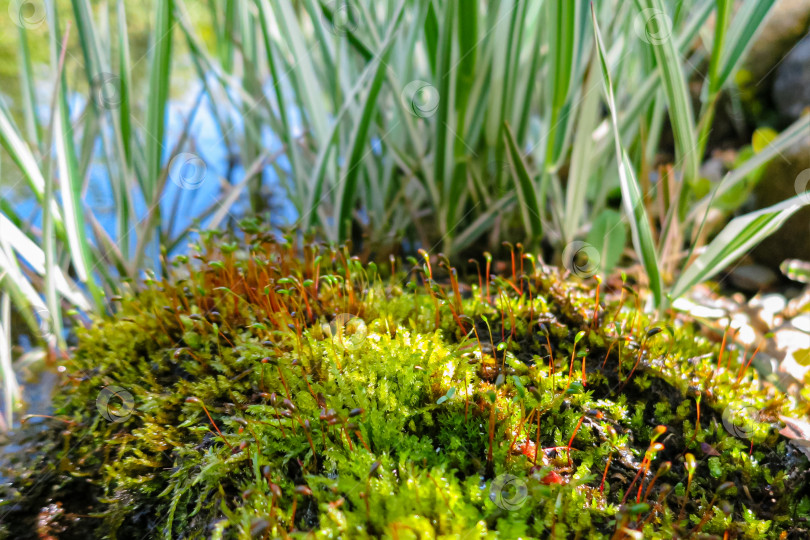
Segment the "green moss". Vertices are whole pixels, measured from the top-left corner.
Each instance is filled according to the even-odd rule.
[[[405,275],[348,259],[346,253],[249,234],[244,249],[211,234],[199,248],[197,265],[178,259],[167,281],[148,281],[143,292],[123,298],[117,316],[100,319],[78,332],[79,345],[64,363],[63,386],[55,398],[54,419],[29,424],[16,436],[26,451],[15,454],[1,509],[6,535],[56,535],[198,537],[354,537],[431,538],[442,536],[487,537],[613,537],[616,531],[640,530],[649,538],[712,534],[752,538],[805,535],[795,516],[807,512],[806,459],[782,441],[769,421],[781,414],[798,414],[796,405],[748,372],[737,382],[740,360],[728,354],[729,368],[716,369],[717,346],[698,337],[690,325],[675,324],[657,336],[647,330],[662,325],[612,299],[594,315],[593,291],[561,280],[555,270],[540,265],[525,276],[489,283],[491,302],[475,283],[463,298],[452,277],[440,285],[435,263]],[[765,413],[734,436],[723,427],[722,410],[743,402]],[[697,458],[691,480],[684,456]],[[696,396],[700,396],[700,423],[696,431]]]

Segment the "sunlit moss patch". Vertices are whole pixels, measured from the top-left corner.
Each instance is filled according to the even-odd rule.
[[[118,313],[79,331],[79,344],[67,360],[52,419],[27,424],[15,437],[25,450],[14,455],[0,510],[3,533],[13,538],[28,536],[272,538],[296,537],[351,538],[519,537],[666,538],[710,535],[733,538],[805,538],[810,507],[806,458],[777,433],[778,415],[800,415],[797,404],[757,379],[744,356],[699,337],[689,323],[650,320],[629,289],[612,295],[605,306],[592,288],[562,280],[558,271],[520,253],[505,277],[474,277],[466,287],[440,258],[363,265],[345,250],[302,245],[248,228],[240,243],[216,234],[206,235],[194,259],[176,258],[166,280],[148,280],[143,292],[121,298]]]

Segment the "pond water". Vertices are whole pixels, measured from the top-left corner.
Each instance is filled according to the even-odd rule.
[[[192,83],[185,97],[168,101],[165,149],[173,149],[180,138],[188,118],[193,114],[187,145],[183,152],[196,158],[192,164],[182,160],[169,161],[170,155],[164,155],[164,165],[170,165],[170,178],[160,200],[161,214],[167,216],[173,227],[171,233],[176,234],[193,224],[196,218],[207,209],[221,201],[225,183],[239,184],[244,177],[244,164],[232,160],[240,154],[236,149],[227,147],[207,95],[203,96],[197,110],[192,111],[201,88],[201,83]],[[118,240],[122,232],[116,230],[116,213],[112,185],[105,165],[101,140],[98,139],[89,169],[84,199],[85,207],[92,212],[113,240]],[[41,207],[35,197],[25,188],[19,170],[3,176],[4,180],[0,186],[0,196],[9,201],[21,217],[28,220],[37,228],[41,223]],[[286,199],[285,188],[280,184],[276,170],[266,165],[262,174],[264,190],[272,200],[273,222],[278,225],[293,223],[297,216],[294,206]],[[266,128],[262,132],[262,145],[271,155],[281,148],[281,141]],[[133,194],[137,222],[146,216],[147,206],[139,192]],[[75,118],[86,106],[86,96],[74,95],[71,100],[71,112]],[[230,212],[234,216],[241,215],[249,203],[244,190]],[[234,112],[229,120],[234,123],[236,136],[241,129],[240,116]],[[289,167],[285,157],[281,157],[277,163],[283,169]],[[47,118],[50,112],[42,109],[39,113],[41,118]],[[183,182],[189,175],[193,175],[193,184]],[[203,230],[208,223],[207,219],[200,222]]]
[[[244,165],[238,161],[239,149],[226,146],[209,97],[205,95],[198,101],[203,85],[198,81],[189,81],[185,94],[169,100],[167,108],[166,140],[163,161],[170,166],[170,177],[161,196],[159,204],[163,222],[170,224],[169,236],[174,237],[195,223],[198,216],[211,207],[221,203],[224,190],[242,181],[245,173]],[[88,172],[83,200],[86,210],[92,213],[114,242],[118,242],[123,234],[129,234],[132,254],[136,246],[132,231],[117,231],[115,202],[110,178],[104,160],[104,151],[100,138],[96,143]],[[9,202],[19,217],[38,229],[41,225],[42,215],[41,206],[28,188],[19,171],[7,156],[3,154],[0,196]],[[23,414],[48,414],[51,393],[56,376],[40,363],[34,376],[17,365],[18,380],[23,384],[26,410],[14,413],[16,425]],[[262,171],[263,189],[270,203],[272,224],[279,226],[294,223],[297,217],[296,210],[286,197],[285,187],[280,183],[276,170],[268,165]],[[192,171],[174,169],[190,166],[187,159],[176,165],[168,153],[175,147],[192,113],[188,140],[181,152],[193,152]],[[13,344],[24,352],[30,352],[35,342],[26,335],[27,329],[12,317]],[[266,128],[261,134],[263,148],[271,155],[281,148],[281,141]],[[147,214],[148,206],[138,191],[132,194],[135,214],[133,223],[139,223]],[[229,139],[238,146],[242,128],[240,114],[233,109],[228,119],[232,126]],[[76,93],[70,96],[71,115],[75,120],[86,107],[88,96]],[[247,190],[243,190],[230,211],[230,216],[237,218],[248,208]],[[146,265],[157,270],[157,245],[153,241],[146,253]],[[171,256],[187,251],[189,240],[195,240],[193,234],[178,244]],[[45,107],[36,112],[45,125],[51,113]],[[199,223],[200,230],[206,230],[210,221],[210,216]],[[283,170],[287,169],[286,157],[275,162]],[[192,174],[194,182],[190,187],[182,179]],[[87,224],[88,236],[93,239],[92,228]],[[4,414],[4,403],[0,399],[0,414]],[[223,105],[218,104],[217,111],[222,115]]]

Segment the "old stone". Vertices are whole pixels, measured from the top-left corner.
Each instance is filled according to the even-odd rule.
[[[810,181],[801,186],[804,178],[810,179],[810,153],[810,131],[807,135],[770,162],[754,192],[756,208],[763,208],[776,204],[810,189]],[[778,231],[755,248],[752,255],[755,260],[763,265],[776,270],[782,261],[792,258],[810,260],[810,206],[806,206],[789,218]]]
[[[797,119],[806,108],[810,107],[810,34],[797,44],[777,68],[777,73],[772,92],[774,104],[781,115],[791,121]]]

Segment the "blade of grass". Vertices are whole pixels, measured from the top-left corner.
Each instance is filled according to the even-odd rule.
[[[2,286],[11,296],[17,308],[18,313],[22,315],[32,332],[38,332],[38,324],[33,315],[32,306],[43,307],[43,301],[34,289],[29,280],[25,278],[9,245],[2,235],[0,238],[0,273]]]
[[[146,143],[147,176],[144,183],[145,189],[145,197],[148,205],[152,205],[157,202],[159,195],[155,189],[162,168],[164,135],[166,123],[166,111],[170,81],[169,73],[171,64],[172,38],[174,23],[174,13],[173,0],[157,0],[154,31],[152,35],[151,52],[151,61],[149,71],[148,105],[146,126],[147,130]]]
[[[42,238],[44,258],[44,266],[43,271],[44,277],[45,299],[52,327],[55,331],[55,339],[48,339],[50,345],[57,345],[62,351],[67,348],[61,331],[62,327],[61,311],[55,283],[58,267],[56,260],[56,250],[52,215],[49,205],[44,205],[42,212]],[[53,175],[47,174],[44,195],[45,200],[52,200],[54,196]]]
[[[540,204],[538,200],[537,190],[516,142],[510,126],[506,123],[505,131],[506,146],[512,168],[517,179],[515,186],[518,200],[527,236],[532,240],[539,238],[542,234],[543,227],[540,217]]]
[[[18,52],[20,63],[20,71],[21,93],[23,108],[23,112],[28,140],[32,142],[36,148],[40,148],[40,134],[39,125],[36,116],[36,110],[34,88],[34,77],[28,41],[28,34],[25,25],[19,25],[18,32]]]
[[[453,73],[452,61],[453,39],[455,32],[455,2],[446,2],[440,21],[440,30],[438,48],[437,74],[436,76],[439,99],[438,108],[435,119],[434,164],[434,177],[436,182],[440,187],[445,197],[445,206],[442,213],[444,217],[442,231],[445,235],[450,228],[449,216],[455,213],[455,201],[449,199],[451,184],[450,178],[452,174],[452,153],[448,150],[452,148],[449,139],[450,135],[449,124],[454,98],[451,94]]]
[[[703,156],[714,116],[716,100],[724,82],[719,75],[721,56],[723,52],[732,8],[732,0],[717,0],[717,14],[715,20],[715,27],[714,38],[712,43],[706,89],[706,96],[700,118],[700,133],[698,137],[700,148],[699,155]]]
[[[348,158],[341,173],[341,180],[338,185],[335,205],[337,210],[337,240],[343,241],[347,239],[351,221],[355,194],[359,177],[362,171],[362,158],[368,144],[368,134],[372,118],[376,112],[376,100],[382,86],[392,41],[389,40],[389,44],[379,57],[377,69],[364,100],[362,113],[350,140]],[[396,20],[392,26],[392,30],[398,24]]]
[[[619,124],[620,129],[625,141],[629,140],[629,136],[639,126],[639,118],[646,112],[651,100],[655,97],[662,80],[658,70],[653,70],[644,80],[632,94],[629,104],[623,109]],[[677,43],[678,51],[682,56],[686,53],[713,10],[714,0],[703,0],[699,5],[692,9],[693,13],[678,36]],[[605,137],[597,147],[595,155],[598,162],[610,151],[611,145]],[[602,126],[596,129],[602,130]]]
[[[7,247],[7,257],[13,257],[15,252],[21,256],[34,272],[44,277],[48,268],[53,272],[54,283],[57,291],[79,309],[90,310],[90,304],[75,284],[64,275],[58,265],[51,266],[47,265],[45,252],[32,240],[8,217],[0,212],[0,226],[3,231],[3,237]]]
[[[298,211],[303,215],[307,208],[303,199],[304,183],[298,180],[305,178],[305,172],[301,160],[300,154],[293,131],[293,127],[290,123],[282,86],[283,78],[279,76],[276,58],[276,51],[271,38],[271,8],[268,0],[257,0],[261,30],[268,66],[273,83],[272,87],[276,101],[281,125],[281,129],[277,131],[279,138],[288,150],[288,158],[291,166],[293,177],[296,182],[298,196],[294,198],[297,204]],[[331,142],[331,138],[327,141],[322,141],[320,148],[324,148]],[[312,212],[313,218],[316,213]]]
[[[721,78],[719,73],[721,66],[720,62],[728,32],[728,26],[733,6],[732,0],[717,0],[717,13],[715,23],[715,30],[710,59],[708,76],[709,92],[710,97],[718,92],[726,80]]]
[[[157,201],[147,207],[145,214],[139,223],[140,232],[137,237],[134,256],[131,262],[130,274],[137,274],[143,267],[147,247],[154,232],[161,227],[161,200]],[[155,192],[162,196],[171,171],[171,162],[185,146],[188,141],[190,129],[199,110],[199,104],[203,95],[202,89],[198,94],[182,127],[177,140],[168,153],[169,166],[162,169],[156,181]],[[156,236],[155,241],[159,243],[160,238]],[[165,227],[170,231],[172,227]]]
[[[619,261],[626,244],[626,227],[622,214],[608,207],[593,219],[590,230],[586,238],[587,243],[595,246],[599,255],[598,270],[600,274],[606,278]]]
[[[9,295],[3,294],[0,300],[0,374],[2,374],[4,392],[3,390],[5,419],[6,429],[13,427],[13,412],[16,404],[20,399],[20,391],[12,365],[11,344],[11,304]]]
[[[44,195],[45,181],[37,161],[17,131],[6,108],[0,105],[0,142],[11,158],[19,168],[29,187],[40,204],[45,204]],[[63,222],[60,211],[55,201],[50,201],[55,221],[59,232],[64,233]]]
[[[607,103],[611,115],[624,209],[629,219],[633,242],[636,251],[640,258],[649,280],[656,306],[660,306],[662,301],[662,284],[652,232],[637,180],[633,171],[632,163],[622,145],[612,84],[604,48],[595,13],[592,6],[592,17],[599,60],[601,66]]]
[[[689,215],[690,220],[698,219],[701,214],[705,214],[714,199],[720,197],[746,178],[749,174],[781,153],[805,137],[810,129],[810,114],[806,114],[797,120],[764,148],[733,170],[728,172],[712,194],[705,197],[693,206]]]
[[[83,72],[87,78],[88,86],[92,92],[96,83],[96,77],[101,74],[101,46],[92,17],[92,9],[87,0],[71,0],[76,28],[76,33],[83,54],[84,66]],[[97,106],[96,100],[90,99],[93,106]],[[106,91],[105,85],[98,89],[103,92]]]
[[[596,127],[600,116],[600,94],[597,87],[599,83],[596,63],[594,61],[589,69],[583,89],[582,103],[579,107],[579,117],[577,121],[577,131],[578,135],[574,140],[567,186],[565,193],[565,210],[563,220],[563,231],[566,244],[573,241],[580,225],[580,220],[584,212],[587,202],[587,192],[593,169],[592,150],[594,142],[591,135]]]
[[[467,161],[464,156],[467,150],[463,138],[466,131],[465,121],[471,88],[474,83],[477,54],[476,48],[478,37],[477,33],[478,19],[477,1],[472,0],[461,0],[459,6],[457,34],[459,59],[452,73],[445,75],[445,78],[455,77],[454,85],[455,89],[455,135],[453,139],[453,168],[449,188],[446,192],[447,199],[447,206],[445,228],[449,236],[445,242],[452,246],[452,233],[456,223],[455,218],[459,206],[458,202],[462,199],[467,178]]]
[[[536,74],[539,70],[542,45],[542,40],[545,29],[539,14],[546,8],[540,3],[537,14],[533,18],[535,29],[533,38],[529,46],[532,52],[528,70],[525,77],[525,85],[516,92],[516,98],[521,105],[515,106],[515,112],[518,120],[516,136],[518,140],[526,140],[526,135],[532,116],[532,107],[535,87],[538,82]]]
[[[688,186],[692,186],[698,179],[700,158],[691,99],[683,70],[683,62],[672,38],[672,28],[663,29],[659,28],[655,36],[645,40],[654,53],[658,69],[660,73],[669,108],[669,115],[676,144],[676,157],[684,176],[679,205],[679,215],[685,215],[689,191]],[[636,0],[641,8],[640,16],[650,16],[645,14],[655,14],[654,17],[659,20],[666,15],[662,0]],[[670,23],[668,19],[660,24]]]
[[[498,3],[498,10],[494,10],[488,25],[492,40],[490,44],[492,58],[489,73],[488,103],[484,123],[484,134],[487,147],[496,148],[500,143],[501,130],[505,119],[503,115],[504,102],[509,95],[507,85],[507,62],[511,43],[510,39],[514,34],[514,27],[516,23],[514,0],[507,0]]]
[[[420,178],[431,197],[431,201],[435,208],[439,208],[444,200],[434,177],[434,170],[425,156],[427,143],[424,139],[424,133],[418,131],[416,124],[417,119],[413,115],[413,111],[409,109],[405,99],[394,99],[400,115],[391,122],[399,122],[404,125],[408,140],[415,150],[415,156],[423,173]],[[395,96],[401,96],[405,89],[399,80],[409,81],[413,75],[411,71],[413,62],[408,58],[407,64],[399,66],[396,70],[392,68],[386,69],[386,82]],[[371,46],[366,45],[356,30],[348,29],[347,34],[350,43],[357,52],[370,60],[373,56],[366,56],[365,51],[372,49],[379,51],[384,49],[385,44],[380,41],[375,32],[371,34]],[[404,43],[399,43],[394,50],[410,51],[416,47],[419,28],[416,24],[405,39]],[[414,152],[409,149],[408,156],[399,148],[395,132],[388,139],[390,150],[401,159],[411,161]],[[419,3],[418,11],[413,15],[417,21],[426,16],[427,11],[433,2]],[[403,2],[393,11],[392,20],[396,20],[401,17],[406,6],[410,5]],[[356,44],[362,48],[355,47]]]
[[[133,162],[131,109],[132,67],[129,45],[129,37],[124,0],[118,0],[117,7],[117,29],[119,36],[119,82],[120,102],[118,106],[120,142],[121,141],[124,161],[121,165],[124,171],[122,175],[123,180],[120,184],[115,186],[114,197],[115,195],[118,223],[118,239],[122,253],[130,256],[129,241],[129,226],[132,203],[130,199],[131,190],[135,185]]]
[[[578,12],[581,0],[549,0],[546,5],[549,12],[549,23],[551,55],[550,71],[551,87],[545,157],[545,163],[547,168],[554,166],[559,157],[557,153],[563,147],[559,143],[558,139],[561,126],[561,114],[566,103],[576,67],[577,59],[573,56],[578,47]]]
[[[742,2],[729,29],[727,37],[727,47],[723,47],[722,58],[720,62],[721,69],[718,81],[720,85],[724,84],[729,78],[736,68],[748,49],[753,45],[753,38],[767,16],[767,15],[776,0],[758,0],[754,2]]]
[[[208,229],[218,229],[228,215],[244,189],[251,178],[256,175],[260,175],[268,161],[274,161],[280,155],[278,154],[272,158],[264,150],[246,170],[243,180],[229,187],[229,189],[222,199],[219,207],[207,225]]]
[[[79,173],[76,157],[74,138],[67,98],[66,79],[64,70],[60,68],[63,64],[69,30],[65,33],[64,42],[60,42],[59,23],[55,6],[48,4],[47,13],[51,35],[50,43],[51,63],[57,74],[56,95],[56,109],[54,118],[53,141],[56,151],[57,170],[60,183],[61,198],[65,217],[65,229],[71,256],[71,261],[81,282],[87,285],[100,310],[103,302],[99,291],[90,274],[91,262],[90,249],[84,222],[82,198],[83,179]]]
[[[159,185],[163,163],[167,108],[170,83],[170,72],[172,57],[172,37],[174,26],[174,0],[157,0],[154,31],[151,36],[150,45],[151,56],[149,68],[148,103],[146,109],[146,137],[145,141],[146,177],[142,180],[145,201],[148,208],[146,217],[139,228],[135,256],[133,260],[132,272],[142,268],[144,250],[141,248],[153,239],[158,241],[153,224],[161,224],[159,203],[162,192]],[[160,248],[153,243],[156,252]]]
[[[335,147],[339,139],[341,125],[354,104],[355,100],[365,86],[366,80],[372,73],[376,73],[373,68],[384,70],[386,79],[397,95],[401,92],[401,88],[392,77],[387,65],[369,63],[358,77],[353,87],[347,91],[343,104],[338,112],[334,117],[326,145],[321,146],[307,184],[305,189],[300,189],[307,194],[301,217],[304,227],[308,228],[315,224],[320,216],[318,208],[321,203],[324,184],[329,176],[330,157],[341,150]],[[374,38],[378,50],[385,51],[392,47],[395,36],[395,32],[389,32],[385,42],[381,43]],[[410,123],[410,118],[403,109],[403,119],[410,135],[415,139],[416,135]],[[406,3],[402,2],[394,13],[394,21],[400,21]],[[399,99],[394,100],[400,107],[404,107]],[[392,144],[392,150],[395,154],[397,150]],[[327,224],[322,221],[324,228],[328,228]]]
[[[360,76],[356,84],[347,94],[343,105],[340,110],[335,116],[329,135],[329,144],[322,147],[319,152],[307,184],[308,194],[304,212],[302,216],[305,229],[311,227],[317,218],[317,212],[321,199],[324,185],[328,175],[329,156],[334,153],[340,130],[341,124],[346,116],[350,111],[355,100],[365,86],[367,77],[372,73],[373,63]],[[377,64],[377,73],[382,65]],[[390,45],[390,39],[386,47]]]
[[[84,59],[84,72],[91,96],[88,102],[96,116],[87,116],[88,123],[96,118],[100,124],[108,120],[113,129],[100,128],[96,136],[90,136],[91,131],[85,130],[82,154],[83,158],[79,162],[80,175],[84,177],[94,153],[97,140],[101,141],[108,165],[107,169],[115,202],[118,236],[124,254],[129,252],[129,216],[132,203],[128,195],[127,185],[131,166],[131,133],[129,113],[128,92],[131,77],[124,9],[122,0],[118,4],[119,56],[120,60],[119,75],[113,75],[108,56],[102,48],[102,42],[108,42],[110,35],[107,19],[102,20],[102,33],[99,33],[93,17],[93,8],[87,0],[72,0],[76,28]],[[119,163],[118,167],[108,166],[113,163]],[[116,115],[115,108],[119,109]]]
[[[217,52],[221,64],[226,71],[230,73],[233,71],[235,51],[236,48],[234,44],[237,38],[234,34],[235,21],[236,17],[235,13],[237,6],[237,2],[232,0],[225,1],[224,12],[224,17],[220,17],[215,14],[215,21],[219,22],[221,19],[221,24],[214,23],[218,29],[220,36],[217,42]]]
[[[315,40],[319,46],[322,60],[324,64],[323,68],[326,73],[335,73],[336,69],[334,61],[334,53],[332,45],[332,41],[327,34],[324,25],[325,17],[322,10],[315,0],[304,0],[303,4],[309,16],[314,32]],[[337,77],[328,77],[327,80],[329,84],[329,92],[333,94],[339,92],[339,82]],[[349,7],[348,9],[351,15],[353,13]]]
[[[746,253],[778,229],[793,214],[808,203],[807,196],[803,193],[775,205],[735,218],[711,241],[697,258],[680,276],[672,289],[671,296],[675,300],[695,285],[713,276]]]
[[[515,193],[513,192],[488,205],[485,211],[481,214],[459,234],[454,238],[453,248],[457,254],[469,246],[478,239],[490,229],[496,218],[509,211],[510,207],[515,201]]]
[[[307,47],[303,39],[304,34],[301,29],[293,8],[289,0],[275,0],[270,3],[276,15],[278,30],[285,39],[294,59],[293,75],[297,80],[297,87],[301,90],[300,98],[305,105],[306,119],[311,126],[313,135],[319,147],[327,143],[327,127],[326,122],[328,115],[324,107],[323,90],[317,77],[316,72],[311,60],[311,48]]]
[[[367,62],[371,61],[375,55],[373,51],[364,44],[354,32],[348,31],[346,36],[350,44],[363,58]],[[321,0],[320,4],[322,12],[329,24],[335,24],[334,14],[327,0]],[[333,5],[338,7],[342,4],[333,4]],[[432,5],[432,1],[427,3]]]

